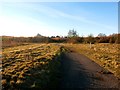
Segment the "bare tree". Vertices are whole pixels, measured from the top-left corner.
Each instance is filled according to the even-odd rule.
[[[73,28],[73,30],[69,30],[68,35],[68,37],[77,37],[78,36],[77,31],[76,32]]]

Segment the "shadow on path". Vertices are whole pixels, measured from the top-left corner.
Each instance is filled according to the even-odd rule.
[[[104,69],[97,64],[88,58],[83,55],[73,52],[69,52],[71,53],[65,53],[62,58],[61,63],[62,63],[61,67],[62,77],[60,85],[60,88],[120,88],[120,83],[117,79],[117,78],[112,75],[114,74],[105,74],[99,73]]]

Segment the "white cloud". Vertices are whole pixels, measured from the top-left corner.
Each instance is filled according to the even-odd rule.
[[[77,16],[69,14],[66,13],[52,8],[50,7],[45,6],[41,5],[41,8],[35,7],[33,9],[41,13],[41,12],[46,14],[47,15],[55,18],[59,18],[62,17],[74,20],[86,23],[87,24],[94,25],[92,26],[103,28],[101,29],[112,30],[116,30],[117,28],[112,26],[103,24],[89,19],[86,18],[88,17],[79,16],[81,15]]]
[[[46,22],[42,22],[38,20],[35,19],[35,17],[21,16],[22,17],[18,16],[13,16],[15,17],[7,16],[0,16],[0,30],[2,31],[2,35],[8,35],[25,36],[32,36],[37,34],[38,33],[42,34],[43,35],[49,36],[54,35],[64,35],[65,32],[61,32],[61,28],[64,28],[65,30],[65,27],[59,27],[51,26]],[[75,20],[81,22],[83,22],[94,27],[94,26],[105,30],[112,30],[116,29],[115,27],[99,23],[100,22],[96,22],[89,19],[86,18],[88,17],[77,16],[66,13],[53,8],[42,5],[40,5],[32,6],[35,4],[30,4],[24,5],[18,4],[20,5],[12,4],[18,7],[22,7],[22,9],[27,8],[29,10],[40,13],[43,13],[53,18],[61,18],[61,17],[71,20]],[[8,5],[10,5],[9,3]]]

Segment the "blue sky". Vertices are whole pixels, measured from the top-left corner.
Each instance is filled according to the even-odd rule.
[[[69,30],[74,28],[78,33],[81,36],[86,36],[92,33],[95,36],[99,34],[100,33],[104,33],[107,35],[118,32],[118,3],[116,2],[53,2],[15,2],[6,2],[2,4],[2,8],[1,9],[2,13],[0,13],[0,22],[1,26],[0,26],[2,33],[2,35],[17,36],[33,36],[37,34],[38,33],[45,36],[55,36],[57,35],[62,36],[66,36]]]

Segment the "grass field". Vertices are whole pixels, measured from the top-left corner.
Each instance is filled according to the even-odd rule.
[[[120,78],[120,60],[119,55],[120,57],[120,51],[119,53],[120,49],[120,44],[105,44],[101,43],[103,44],[92,44],[91,49],[89,44],[64,44],[64,46],[73,51],[75,51],[81,54],[85,55],[97,63],[101,66],[105,68],[106,69],[107,69],[111,72],[116,76],[119,78]]]
[[[91,49],[89,44],[57,44],[53,43],[55,44],[31,44],[20,46],[13,47],[9,48],[4,48],[2,52],[2,67],[1,71],[2,79],[1,81],[3,88],[7,89],[24,88],[42,88],[57,87],[59,81],[60,73],[60,65],[61,65],[60,61],[62,52],[66,50],[63,47],[63,46],[71,51],[74,51],[79,53],[85,55],[97,63],[101,66],[113,73],[113,74],[119,78],[120,78],[120,57],[119,59],[120,54],[119,52],[120,48],[118,44],[92,44],[92,45]]]
[[[2,84],[3,88],[7,89],[24,88],[39,88],[52,87],[56,87],[58,79],[56,75],[59,75],[59,70],[58,70],[60,65],[59,61],[61,52],[61,47],[57,45],[51,44],[31,44],[33,45],[20,46],[9,48],[3,49],[2,58],[2,73],[1,71],[2,77]],[[50,82],[51,81],[53,82]]]

